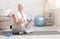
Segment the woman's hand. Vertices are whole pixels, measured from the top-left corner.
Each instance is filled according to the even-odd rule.
[[[27,21],[30,22],[33,20],[31,18],[27,18]]]

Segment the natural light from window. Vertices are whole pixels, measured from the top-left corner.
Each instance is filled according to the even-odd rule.
[[[55,6],[56,8],[60,8],[60,0],[55,0]]]

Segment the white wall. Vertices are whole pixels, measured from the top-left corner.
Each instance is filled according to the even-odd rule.
[[[5,10],[10,8],[14,11],[11,11],[14,13],[17,7],[17,4],[19,0],[0,0],[0,9],[4,9]]]
[[[44,14],[43,13],[43,4],[42,6],[43,2],[42,0],[22,0],[19,2],[23,2],[24,4],[24,11],[30,18],[30,16],[34,18],[36,15]],[[0,0],[0,8],[5,9],[5,10],[9,8],[11,8],[12,9],[12,13],[16,13],[17,9],[17,5],[19,1],[20,0]]]
[[[60,8],[60,0],[55,0],[55,2],[56,8]]]
[[[21,2],[23,2],[25,6],[24,9],[25,13],[29,14],[28,15],[29,17],[29,15],[34,17],[34,16],[38,15],[43,14],[43,1],[41,0],[21,0]]]

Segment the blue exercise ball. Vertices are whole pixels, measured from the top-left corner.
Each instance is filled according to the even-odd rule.
[[[44,26],[46,22],[46,20],[44,16],[39,15],[35,17],[34,20],[34,24],[38,26]]]

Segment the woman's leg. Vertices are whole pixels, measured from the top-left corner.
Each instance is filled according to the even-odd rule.
[[[33,31],[32,29],[33,27],[32,23],[33,24],[32,22],[29,22],[25,24],[25,28],[27,33],[29,33]]]
[[[15,33],[20,33],[21,35],[21,32],[27,32],[27,33],[31,32],[32,24],[32,22],[28,22],[30,23],[24,23],[26,24],[23,23],[19,25],[15,25],[13,29],[12,27],[12,32]]]
[[[24,24],[19,24],[21,25],[14,25],[12,29],[12,31],[13,33],[17,33],[25,31],[25,27]]]

